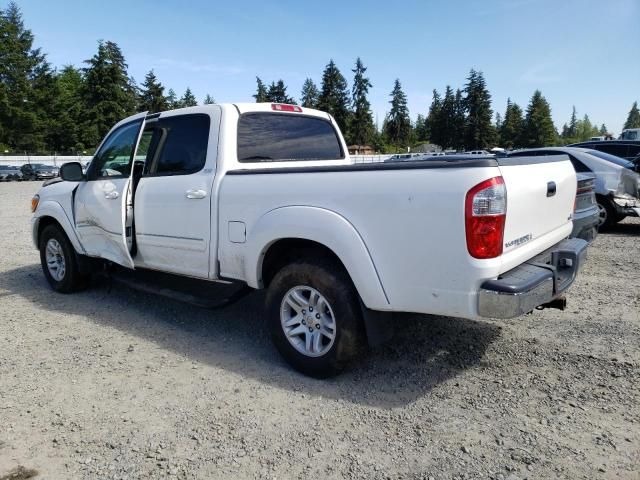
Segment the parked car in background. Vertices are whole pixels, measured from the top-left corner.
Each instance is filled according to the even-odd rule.
[[[593,149],[613,155],[629,161],[635,161],[636,158],[640,156],[640,141],[620,140],[610,140],[608,141],[589,141],[572,144],[568,147],[576,147]],[[638,165],[636,162],[634,169],[638,171]]]
[[[4,165],[0,165],[0,181],[22,180],[23,176],[21,171],[18,167],[14,166]]]
[[[546,148],[520,150],[509,154],[509,157],[523,157],[567,154],[577,173],[590,173],[596,176],[595,187],[596,201],[599,211],[599,229],[604,229],[610,227],[628,216],[640,216],[640,175],[633,171],[611,161],[599,157],[590,149],[574,147],[544,147]]]
[[[408,162],[419,161],[437,158],[442,159],[441,157],[445,154],[431,153],[419,153],[415,154],[406,154],[394,155],[383,162]]]
[[[415,158],[416,158],[429,154],[421,153],[409,153],[405,154],[396,154],[392,156],[385,160],[386,161],[409,161]]]
[[[628,169],[632,171],[640,173],[637,162],[633,160],[629,160],[607,153],[603,151],[593,149],[589,149],[590,154],[609,162],[610,162]]]
[[[573,229],[570,237],[583,239],[590,243],[596,238],[599,222],[599,211],[595,196],[595,182],[596,178],[594,175],[583,173],[577,173],[577,190],[573,216]]]
[[[629,129],[624,129],[619,137],[619,140],[627,140],[640,141],[640,128],[631,128]]]
[[[40,164],[24,164],[21,168],[21,170],[25,180],[44,180],[54,178],[59,175],[59,168],[55,166]]]
[[[493,156],[494,154],[489,152],[485,150],[475,150],[471,151],[468,151],[463,153],[463,154],[468,155],[488,155]]]

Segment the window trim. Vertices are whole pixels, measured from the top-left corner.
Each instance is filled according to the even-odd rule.
[[[141,126],[145,123],[145,118],[137,118],[121,125],[107,136],[101,144],[99,149],[94,155],[87,171],[87,181],[93,181],[109,179],[116,179],[129,178],[130,174],[126,175],[99,176],[94,163],[95,159],[102,149],[112,137],[120,131],[140,121]],[[128,165],[131,169],[133,162],[133,157],[136,151],[138,142],[138,138],[140,135],[140,129],[138,129],[138,133],[134,147],[131,152]]]
[[[167,141],[167,135],[163,135],[158,141],[153,152],[151,163],[148,172],[143,173],[142,178],[166,177],[173,176],[192,175],[200,172],[206,167],[209,151],[209,143],[211,132],[211,116],[206,113],[192,113],[168,116],[159,118],[151,124],[154,129],[158,129],[163,121],[169,121],[176,118],[195,117],[205,117],[208,121],[205,152],[205,160],[200,168],[196,170],[192,170],[177,172],[157,172],[156,169],[161,155]]]
[[[258,164],[262,163],[267,164],[275,163],[306,162],[328,162],[342,160],[346,159],[345,151],[336,127],[332,121],[318,116],[296,113],[265,111],[255,111],[243,113],[239,115],[236,127],[236,158],[239,164]],[[249,116],[259,116],[262,115],[266,116],[270,115],[277,116],[302,117],[325,122],[330,126],[336,138],[340,151],[340,157],[327,159],[279,159],[267,160],[263,159],[247,160],[240,159],[239,154],[239,125],[242,118]]]

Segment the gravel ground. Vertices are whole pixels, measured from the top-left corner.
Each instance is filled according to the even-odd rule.
[[[0,183],[0,479],[30,477],[60,479],[216,478],[519,479],[640,478],[640,220],[627,218],[612,233],[600,235],[589,251],[589,260],[569,293],[568,311],[545,310],[511,321],[494,322],[411,315],[399,317],[397,337],[337,378],[321,382],[296,374],[278,357],[261,324],[263,294],[256,293],[224,311],[212,312],[114,285],[112,289],[99,283],[83,293],[65,296],[52,292],[46,284],[30,236],[28,205],[37,183]]]

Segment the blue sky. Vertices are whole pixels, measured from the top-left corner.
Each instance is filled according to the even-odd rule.
[[[606,123],[610,131],[619,132],[633,101],[640,100],[640,63],[638,59],[640,20],[640,0],[479,0],[367,1],[226,1],[110,0],[106,1],[70,0],[44,1],[18,0],[27,25],[53,65],[80,64],[95,53],[98,38],[117,42],[123,50],[132,76],[140,83],[151,68],[167,88],[172,87],[180,96],[188,85],[201,102],[207,92],[219,102],[253,101],[256,74],[266,82],[283,78],[290,94],[298,99],[304,78],[311,77],[319,86],[323,68],[332,57],[351,86],[353,65],[357,56],[361,56],[373,85],[369,98],[380,125],[387,109],[394,78],[399,78],[406,92],[412,117],[427,112],[433,88],[443,91],[447,84],[461,88],[470,68],[482,69],[493,97],[493,108],[503,114],[508,96],[524,108],[534,90],[539,88],[551,103],[553,117],[558,127],[568,120],[574,104],[580,116],[587,112],[593,122]]]

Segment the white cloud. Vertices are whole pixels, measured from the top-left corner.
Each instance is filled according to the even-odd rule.
[[[561,67],[561,62],[557,61],[546,61],[539,63],[533,65],[529,68],[521,75],[520,80],[527,83],[540,84],[558,83],[566,79],[560,71]]]

